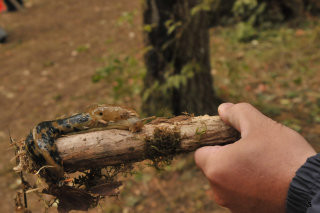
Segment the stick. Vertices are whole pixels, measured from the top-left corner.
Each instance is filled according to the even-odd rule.
[[[27,200],[26,191],[25,180],[23,176],[23,172],[21,170],[19,173],[21,181],[23,194],[24,204],[24,208],[28,209],[28,204]],[[10,141],[11,146],[12,145],[14,144],[14,140],[12,139],[10,130],[8,127],[8,133]],[[15,146],[15,156],[19,155],[18,154],[17,149],[18,149],[16,145]],[[16,159],[16,165],[20,164],[19,163],[19,161],[17,157]]]
[[[206,115],[197,117],[185,116],[180,116],[169,119],[159,118],[150,123],[145,125],[140,132],[135,133],[125,130],[112,129],[72,135],[60,138],[56,141],[57,147],[64,164],[65,171],[69,172],[78,170],[82,170],[94,167],[99,167],[124,163],[141,161],[148,158],[148,147],[146,140],[154,137],[156,130],[161,130],[160,137],[162,133],[165,139],[168,138],[168,142],[171,143],[169,136],[174,132],[178,132],[180,143],[176,153],[185,153],[194,151],[198,148],[204,146],[219,145],[223,145],[235,142],[240,137],[237,131],[223,123],[218,116],[210,116]]]

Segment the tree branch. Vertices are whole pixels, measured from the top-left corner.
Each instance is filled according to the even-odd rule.
[[[155,136],[156,130],[161,130],[161,135],[172,135],[173,132],[178,133],[179,147],[175,147],[176,151],[175,154],[182,153],[191,152],[202,146],[221,145],[232,143],[239,139],[239,133],[231,127],[224,124],[218,116],[210,116],[206,115],[197,117],[185,116],[180,116],[169,119],[159,118],[150,123],[146,124],[140,132],[134,133],[124,130],[113,129],[72,135],[60,138],[56,142],[60,155],[63,160],[65,170],[68,172],[96,167],[121,164],[122,163],[141,161],[151,157],[148,154],[148,144],[145,142],[160,135]],[[169,137],[163,137],[167,139],[168,144],[173,143]]]

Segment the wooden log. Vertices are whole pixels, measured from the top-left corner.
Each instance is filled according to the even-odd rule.
[[[169,119],[158,118],[152,122],[145,125],[140,132],[134,133],[124,130],[112,129],[72,135],[60,138],[56,142],[57,146],[64,165],[65,171],[70,172],[78,170],[79,171],[90,168],[101,167],[111,165],[115,165],[128,162],[134,162],[141,161],[148,158],[148,147],[146,141],[154,138],[156,130],[161,130],[161,134],[167,134],[178,133],[179,141],[179,146],[176,153],[191,152],[202,146],[223,145],[235,142],[240,138],[239,133],[231,127],[225,125],[221,119],[217,116],[210,116],[206,115],[197,117],[187,116],[180,116]],[[169,136],[168,142],[171,143]]]

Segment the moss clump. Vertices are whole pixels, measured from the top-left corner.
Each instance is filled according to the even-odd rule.
[[[180,131],[176,129],[172,129],[163,127],[164,128],[157,128],[154,130],[153,137],[149,137],[145,138],[146,149],[146,158],[151,160],[153,162],[153,166],[158,169],[162,167],[162,165],[168,165],[176,154],[178,154],[180,147],[181,142],[181,138]]]

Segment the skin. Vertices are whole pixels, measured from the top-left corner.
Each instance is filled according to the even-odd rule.
[[[305,162],[307,158],[317,154],[314,150],[303,137],[293,130],[278,123],[265,116],[250,104],[244,103],[236,104],[226,103],[219,106],[218,111],[221,118],[225,123],[232,126],[241,133],[241,139],[232,145],[220,146],[202,147],[195,152],[195,161],[209,181],[210,183],[214,200],[220,205],[228,208],[234,213],[254,213],[258,212],[263,213],[277,212],[278,213],[285,212],[286,200],[289,185],[296,172]]]

